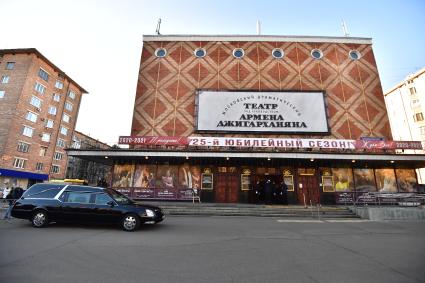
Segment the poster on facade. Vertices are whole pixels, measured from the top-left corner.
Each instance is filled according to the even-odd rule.
[[[125,188],[132,187],[133,183],[133,181],[134,165],[128,164],[126,165],[114,165],[113,182],[113,186],[111,187],[118,188]]]
[[[135,166],[134,177],[134,183],[133,187],[142,188],[154,188],[155,186],[156,165],[148,165],[138,164]]]
[[[213,174],[211,173],[202,173],[202,190],[213,190]]]
[[[128,197],[132,197],[132,188],[126,187],[119,187],[115,188],[117,191],[124,195]]]
[[[390,193],[397,192],[397,186],[394,169],[387,168],[389,169],[375,169],[376,180],[377,184],[378,191],[384,193]]]
[[[251,188],[251,176],[247,174],[241,174],[241,190],[244,191],[249,191]]]
[[[373,169],[370,169],[365,168],[361,169],[354,169],[354,179],[356,192],[376,192],[377,190],[376,186],[374,173]]]
[[[223,91],[210,91],[205,90],[199,91],[198,98],[197,131],[232,132],[262,132],[307,133],[329,133],[326,114],[324,96],[323,92],[305,91],[307,92],[259,92],[243,91],[239,92]]]
[[[164,165],[158,165],[157,169],[156,182],[156,188],[172,189],[177,188],[178,180],[178,167],[176,166]]]
[[[283,175],[283,180],[287,187],[288,188],[287,191],[289,191],[293,192],[294,190],[294,186],[293,175],[285,175],[284,177]]]
[[[350,192],[354,191],[354,187],[352,169],[350,168],[332,168],[332,174],[334,182],[334,187],[336,192]]]
[[[198,166],[190,166],[190,165],[186,163],[179,167],[178,174],[178,182],[179,188],[201,189],[201,174],[200,167]]]
[[[151,199],[155,198],[155,189],[153,188],[148,188],[136,187],[134,188],[133,189],[133,195],[132,193],[133,198],[138,199]]]
[[[323,192],[335,192],[333,178],[333,176],[322,176],[322,186]]]
[[[416,177],[415,170],[411,169],[396,169],[396,171],[397,181],[400,192],[406,193],[407,192],[415,192],[417,191],[416,187],[417,181]]]

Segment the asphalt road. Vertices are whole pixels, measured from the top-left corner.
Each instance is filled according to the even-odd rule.
[[[21,220],[0,221],[0,282],[166,282],[380,282],[425,282],[425,222],[290,222],[273,218],[239,217],[168,217],[163,224],[143,226],[139,231],[131,233],[122,231],[115,227],[71,225],[53,225],[40,229],[32,228],[29,222]]]

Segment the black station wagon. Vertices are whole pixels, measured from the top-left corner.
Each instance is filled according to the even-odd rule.
[[[16,218],[27,219],[31,221],[34,227],[45,227],[51,222],[75,222],[98,223],[113,223],[120,224],[125,231],[134,231],[138,229],[140,224],[147,223],[153,224],[160,222],[164,219],[164,215],[159,207],[141,204],[137,203],[118,192],[112,189],[108,189],[97,187],[83,186],[61,183],[44,183],[31,186],[15,204],[12,209],[12,216]]]

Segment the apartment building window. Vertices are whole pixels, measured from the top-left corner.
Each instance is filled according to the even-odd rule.
[[[35,89],[38,93],[43,94],[44,94],[44,93],[46,89],[46,87],[41,84],[37,82],[35,84]]]
[[[49,106],[48,113],[52,115],[56,115],[57,111],[57,108],[54,106]]]
[[[415,122],[419,122],[424,120],[423,114],[421,111],[420,113],[416,113],[414,116],[414,120]]]
[[[50,142],[50,137],[52,136],[48,133],[43,133],[42,136],[42,141],[46,142]]]
[[[7,70],[11,70],[14,69],[15,63],[16,62],[7,62],[6,64],[6,68]]]
[[[57,80],[55,84],[55,88],[59,89],[63,89],[63,82],[62,82],[58,80]]]
[[[43,169],[43,163],[39,162],[37,162],[35,170],[36,169],[38,171],[42,171]]]
[[[38,115],[32,112],[28,111],[26,115],[26,119],[30,121],[35,123],[37,121]]]
[[[62,160],[63,156],[63,154],[59,152],[55,152],[54,157],[55,160]]]
[[[36,107],[36,108],[40,108],[41,106],[41,100],[38,98],[34,96],[32,96],[30,103],[32,105]]]
[[[76,95],[73,91],[69,91],[68,93],[68,97],[72,98],[70,99],[75,99]]]
[[[40,147],[39,157],[40,156],[46,156],[47,151],[47,147]]]
[[[26,153],[29,152],[30,144],[23,142],[18,142],[17,147],[17,151]]]
[[[65,127],[61,126],[60,131],[60,133],[66,136],[68,131],[69,130]]]
[[[3,77],[2,75],[1,83],[3,84],[7,84],[9,81],[10,77],[6,75],[4,75]]]
[[[60,94],[54,93],[53,96],[53,100],[57,102],[61,101],[60,100]]]
[[[425,126],[421,126],[423,127],[420,127],[420,133],[421,135],[425,135]]]
[[[66,144],[65,145],[65,140],[59,138],[58,140],[57,138],[57,146],[64,148]]]
[[[416,88],[414,87],[410,87],[409,90],[411,95],[415,95],[416,93]]]
[[[71,103],[67,102],[65,104],[65,109],[69,110],[67,111],[72,111],[73,107],[73,105]]]
[[[39,162],[37,162],[35,170],[36,169],[38,171],[42,171],[43,169],[43,163]]]
[[[63,116],[63,121],[67,123],[71,122],[70,121],[70,116],[64,113]]]
[[[30,127],[26,126],[24,126],[23,129],[22,133],[24,136],[31,137],[33,136],[33,133],[34,129]]]
[[[19,158],[15,158],[14,160],[13,167],[22,169],[25,168],[26,160],[26,159]]]
[[[0,91],[0,98],[4,98],[5,94],[5,91]]]
[[[54,121],[49,119],[46,121],[46,127],[49,128],[53,128],[54,124]]]
[[[60,172],[60,166],[56,165],[52,165],[51,168],[51,173],[55,173],[56,174]]]
[[[40,68],[38,74],[39,77],[46,81],[48,81],[49,75],[46,71]]]

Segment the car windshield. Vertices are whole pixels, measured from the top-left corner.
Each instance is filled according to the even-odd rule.
[[[124,195],[119,192],[112,189],[107,189],[109,190],[106,190],[111,197],[119,204],[133,204],[134,202],[134,201]]]

